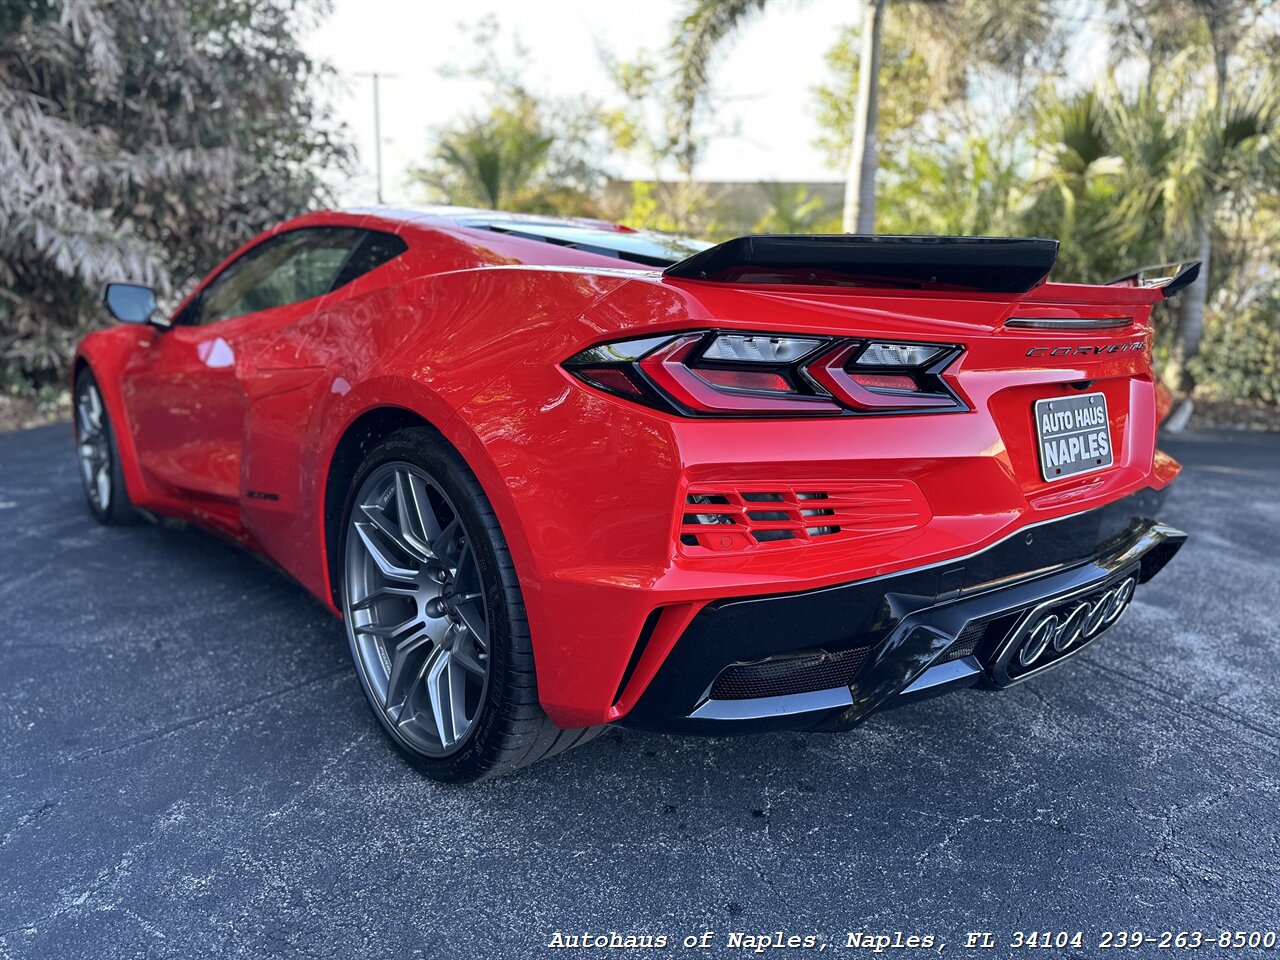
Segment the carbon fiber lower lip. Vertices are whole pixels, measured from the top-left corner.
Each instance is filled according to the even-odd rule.
[[[954,571],[944,568],[911,572],[814,592],[728,603],[694,620],[627,721],[637,726],[723,734],[734,729],[782,729],[826,724],[851,727],[876,709],[910,698],[977,683],[1003,687],[1041,672],[1040,668],[1016,676],[1006,669],[1016,636],[1033,612],[1104,590],[1132,575],[1139,584],[1153,577],[1181,546],[1186,534],[1153,520],[1139,519],[1107,537],[1099,526],[1095,547],[1073,563],[1032,567],[1040,558],[1010,554],[1003,572],[989,566],[972,572],[989,586],[971,591],[945,592]],[[768,697],[719,701],[710,695],[715,680],[727,666],[815,650],[834,652],[860,646],[872,648],[850,686]],[[946,652],[971,625],[985,622],[993,626],[970,648],[947,664]],[[1087,644],[1079,643],[1043,665],[1045,670],[1069,659]],[[716,662],[715,650],[761,651],[756,657],[728,655]],[[829,633],[805,633],[807,625]],[[1020,578],[1018,569],[1036,571]]]

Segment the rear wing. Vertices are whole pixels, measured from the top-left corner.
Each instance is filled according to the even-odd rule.
[[[707,249],[664,269],[666,277],[739,284],[755,283],[916,289],[920,290],[1020,294],[1044,283],[1054,264],[1059,246],[1057,240],[1036,238],[834,235],[756,235],[737,238]]]
[[[931,291],[1024,294],[1045,282],[1056,260],[1059,243],[1053,239],[830,234],[826,235],[757,235],[735,238],[697,253],[666,268],[663,276],[720,283],[805,285],[914,289]],[[1198,261],[1145,267],[1108,282],[1105,286],[1158,289],[1166,300],[1196,280],[1201,266]]]
[[[1154,265],[1140,268],[1132,273],[1108,281],[1105,285],[1109,286],[1159,288],[1166,300],[1195,281],[1199,274],[1201,265],[1199,261],[1186,262]]]

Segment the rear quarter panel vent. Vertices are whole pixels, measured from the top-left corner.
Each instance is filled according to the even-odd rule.
[[[797,484],[769,483],[697,483],[690,486],[681,505],[678,526],[681,552],[691,556],[783,549],[863,540],[916,531],[932,518],[922,491],[908,479],[852,481],[814,481]]]

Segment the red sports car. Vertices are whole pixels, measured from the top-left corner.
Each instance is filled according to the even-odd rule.
[[[459,782],[510,770],[584,742],[611,722],[719,734],[753,729],[847,729],[877,709],[954,687],[1012,685],[1064,662],[1104,632],[1186,538],[1154,518],[1158,498],[1180,467],[1156,449],[1157,401],[1151,366],[1151,306],[1194,278],[1195,264],[1170,277],[1095,286],[1046,282],[1058,248],[1054,240],[867,236],[751,236],[712,246],[602,223],[457,209],[376,209],[304,215],[262,235],[231,255],[166,319],[145,286],[108,284],[105,303],[121,324],[85,337],[74,363],[77,452],[91,511],[105,524],[166,515],[196,522],[271,558],[343,618],[362,688],[387,735],[432,778]]]

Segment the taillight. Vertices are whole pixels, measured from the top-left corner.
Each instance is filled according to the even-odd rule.
[[[817,358],[806,371],[822,387],[854,409],[871,412],[958,408],[959,401],[937,374],[937,360],[941,358],[945,367],[956,354],[946,355],[947,348],[935,345],[909,344],[893,344],[852,342],[838,345]],[[906,361],[921,356],[927,366],[911,365]],[[920,350],[885,351],[885,347],[924,348]],[[873,362],[865,362],[868,355]]]
[[[679,336],[638,362],[638,370],[678,405],[699,414],[840,414],[840,407],[827,398],[801,392],[799,383],[791,380],[789,366],[771,359],[751,360],[742,359],[724,360],[706,357],[707,350],[716,349],[723,337],[706,344],[707,334],[696,333]],[[724,382],[745,375],[751,385],[744,387]]]
[[[952,345],[873,341],[822,336],[697,331],[599,344],[574,355],[563,366],[578,379],[606,392],[679,414],[691,416],[833,416],[854,413],[923,412],[961,411],[967,409],[939,375],[963,350]]]

